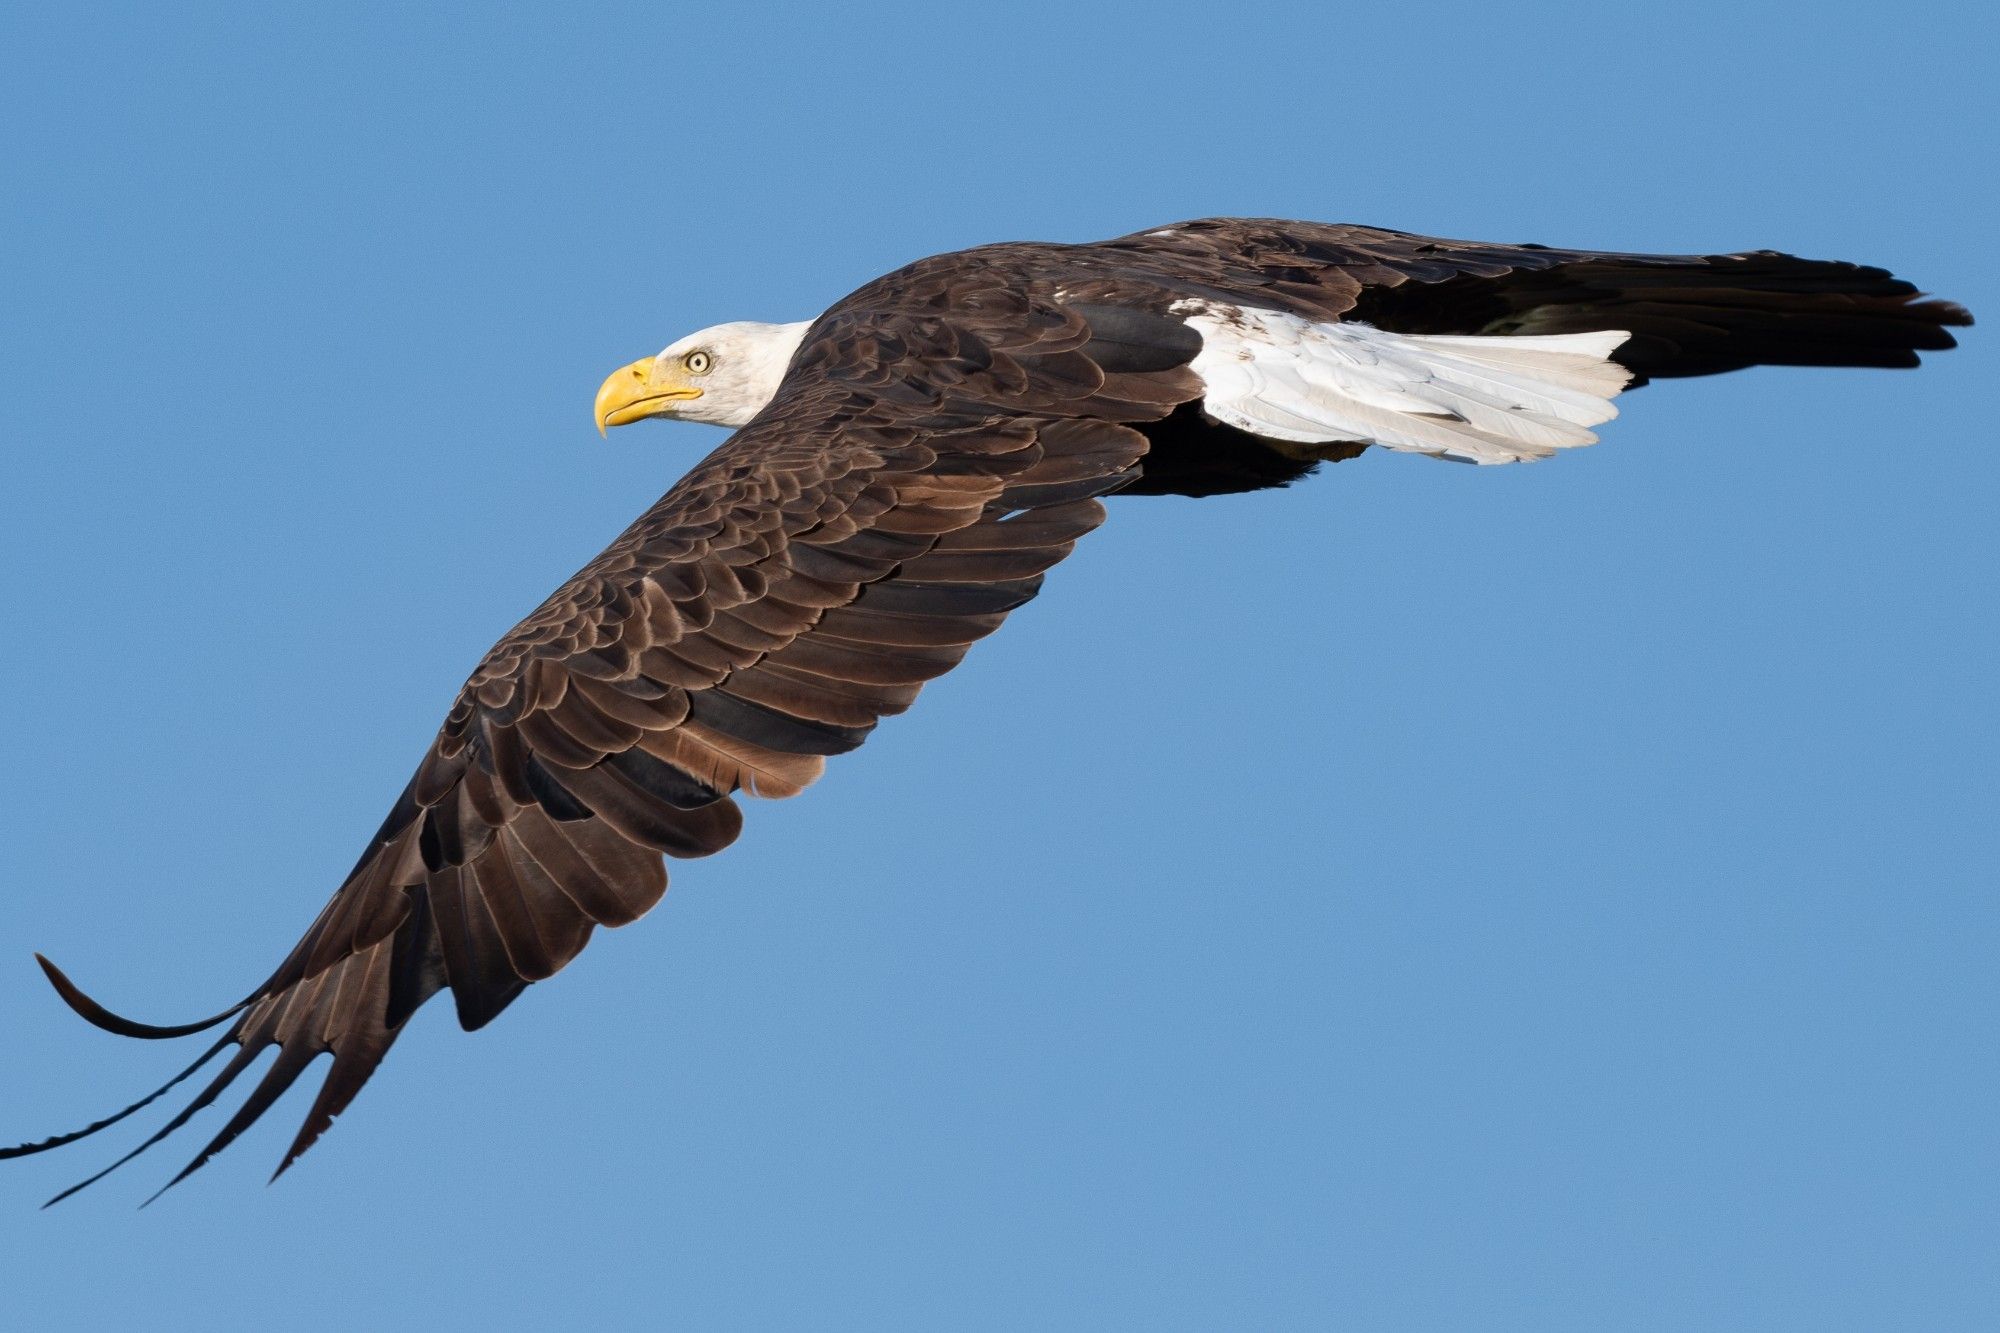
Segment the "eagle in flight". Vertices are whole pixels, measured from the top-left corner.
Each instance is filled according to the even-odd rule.
[[[483,657],[352,871],[271,976],[219,1016],[160,1027],[113,1015],[42,959],[60,997],[98,1028],[143,1039],[222,1031],[195,1063],[149,1097],[81,1130],[2,1151],[15,1157],[71,1143],[126,1118],[234,1047],[213,1081],[115,1168],[187,1123],[270,1047],[278,1053],[248,1097],[170,1186],[229,1145],[323,1054],[331,1061],[280,1174],[348,1107],[419,1005],[448,990],[463,1028],[477,1030],[579,953],[596,927],[631,923],[663,897],[666,857],[705,857],[731,844],[742,825],[736,795],[793,796],[1037,593],[1045,572],[1103,520],[1109,494],[1199,496],[1280,487],[1373,446],[1481,465],[1533,460],[1594,442],[1619,393],[1655,378],[1712,374],[1757,365],[1913,367],[1972,318],[1878,268],[1771,252],[1670,257],[1460,242],[1357,226],[1218,217],[1090,244],[1004,243],[924,259],[869,283],[809,322],[720,324],[612,373],[595,400],[599,428],[663,416],[731,426],[735,432]]]

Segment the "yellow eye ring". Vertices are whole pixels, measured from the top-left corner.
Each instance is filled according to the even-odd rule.
[[[692,374],[705,374],[711,369],[712,359],[709,352],[698,350],[687,353],[683,359],[684,367]]]

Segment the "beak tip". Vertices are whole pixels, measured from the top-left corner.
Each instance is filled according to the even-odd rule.
[[[593,417],[601,438],[608,439],[608,426],[639,419],[649,413],[629,410],[644,405],[647,400],[646,388],[654,366],[654,358],[645,358],[615,370],[599,388],[594,402]]]

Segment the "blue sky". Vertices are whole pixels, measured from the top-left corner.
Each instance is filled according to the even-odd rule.
[[[667,902],[470,1038],[433,1005],[335,1131],[277,1188],[262,1188],[305,1100],[296,1096],[187,1187],[133,1211],[197,1144],[178,1144],[55,1211],[33,1205],[129,1144],[127,1136],[0,1168],[8,1307],[23,1325],[465,1329],[564,1320],[608,1328],[1972,1329],[2000,1324],[1995,836],[1993,360],[1982,329],[1920,373],[1765,371],[1646,388],[1594,448],[1534,468],[1474,469],[1372,455],[1282,494],[1123,502],[1026,611],[799,801],[755,805],[736,848],[677,870]],[[351,8],[13,6],[3,20],[0,575],[11,612],[0,785],[0,1139],[39,1137],[117,1106],[188,1057],[89,1031],[58,1006],[27,959],[45,949],[117,1007],[166,1022],[216,1010],[266,974],[354,858],[480,652],[720,438],[694,425],[592,433],[588,403],[605,372],[711,321],[806,318],[865,279],[918,255],[1001,238],[1089,239],[1207,213],[1297,215],[1496,240],[1686,252],[1768,247],[1881,263],[1993,315],[1993,22],[1983,7],[1939,3],[1854,25],[1826,6],[1235,6]]]

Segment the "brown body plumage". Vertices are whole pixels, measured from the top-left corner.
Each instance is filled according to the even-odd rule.
[[[283,964],[243,1002],[208,1022],[159,1029],[111,1016],[45,963],[62,996],[89,1021],[126,1036],[165,1037],[228,1025],[197,1066],[236,1045],[221,1074],[139,1152],[211,1101],[265,1048],[280,1052],[250,1097],[181,1175],[195,1169],[247,1127],[322,1053],[334,1060],[281,1171],[349,1104],[418,1005],[449,988],[465,1028],[487,1024],[529,984],[563,968],[599,925],[620,926],[647,912],[667,887],[661,856],[698,857],[724,849],[741,829],[735,793],[789,797],[995,628],[1106,513],[1099,498],[1115,492],[1203,494],[1276,486],[1368,447],[1364,439],[1301,447],[1222,425],[1202,410],[1203,382],[1189,366],[1203,342],[1174,312],[1195,301],[1414,334],[1546,335],[1624,329],[1632,336],[1613,356],[1639,381],[1765,364],[1911,366],[1970,317],[1878,269],[1763,253],[1712,257],[1620,255],[1445,241],[1358,227],[1216,218],[1092,245],[1006,244],[925,259],[866,285],[813,323],[772,401],[489,652],[468,681],[413,778],[350,875]],[[96,1132],[159,1094],[93,1127],[0,1155],[40,1151]]]

